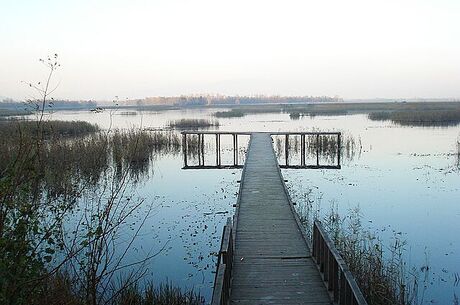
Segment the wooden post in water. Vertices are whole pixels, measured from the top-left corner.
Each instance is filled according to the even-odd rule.
[[[237,166],[238,164],[238,147],[237,134],[233,134],[233,144],[234,160],[234,166]]]
[[[201,163],[201,137],[199,133],[196,134],[198,138],[197,139],[197,152],[198,160],[198,164],[199,166],[203,165]]]
[[[337,143],[338,147],[337,148],[338,150],[337,165],[340,166],[341,158],[341,135],[340,132],[337,136],[338,138]]]
[[[289,164],[289,136],[287,133],[285,136],[285,161],[287,167]]]
[[[204,159],[204,134],[201,134],[201,151],[202,165],[205,166]]]
[[[317,162],[317,166],[319,166],[319,151],[320,153],[319,146],[319,134],[317,134],[316,137],[316,152]]]
[[[182,144],[183,148],[184,167],[187,167],[187,144],[186,140],[187,134],[185,133],[183,133],[183,137],[182,142],[183,140]]]
[[[220,151],[219,146],[219,134],[216,133],[215,137],[216,135],[216,166],[219,166],[219,155]]]
[[[305,165],[305,134],[302,134],[301,137],[301,166],[304,167]]]

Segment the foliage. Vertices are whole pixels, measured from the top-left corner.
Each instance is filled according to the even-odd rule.
[[[46,121],[45,110],[52,106],[50,85],[53,73],[59,66],[56,55],[43,62],[50,72],[45,83],[27,84],[39,94],[39,98],[28,100],[36,115],[36,121],[9,121],[2,122],[0,145],[0,304],[73,304],[77,305],[116,304],[115,300],[128,288],[133,288],[145,272],[144,263],[159,252],[151,253],[139,261],[127,263],[124,258],[148,215],[152,207],[131,193],[134,180],[131,173],[138,168],[138,163],[151,162],[153,150],[159,152],[163,149],[179,150],[181,145],[177,135],[152,133],[134,130],[126,132],[117,131],[97,132],[97,127],[83,122],[62,122]],[[126,222],[141,205],[147,207],[135,230],[123,238],[128,241],[121,252],[118,240],[125,229]],[[129,266],[131,270],[124,285],[115,288],[113,279]],[[177,300],[186,295],[168,285],[167,293],[159,293]]]

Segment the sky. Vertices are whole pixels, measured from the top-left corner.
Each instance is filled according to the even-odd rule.
[[[45,80],[47,69],[37,61],[57,52],[61,66],[53,78],[58,87],[54,94],[55,98],[109,100],[115,96],[132,99],[153,96],[168,96],[186,94],[203,94],[250,95],[254,94],[287,95],[339,96],[346,99],[366,98],[460,98],[460,0],[323,0],[230,0],[126,0],[0,0],[0,96],[21,99],[29,97],[32,93],[23,82],[36,82]]]

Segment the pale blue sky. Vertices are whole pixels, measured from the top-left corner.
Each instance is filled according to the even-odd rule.
[[[56,78],[60,83],[55,97],[74,99],[110,99],[114,96],[137,98],[148,96],[205,93],[237,94],[338,95],[345,98],[367,98],[460,97],[460,1],[446,0],[391,0],[383,1],[361,0],[296,1],[292,0],[238,0],[226,1],[212,0],[102,1],[0,0],[0,96],[24,98],[31,92],[20,81],[38,81],[43,79],[44,70],[37,59],[58,52],[62,66]]]

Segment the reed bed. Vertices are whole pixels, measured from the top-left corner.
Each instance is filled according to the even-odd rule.
[[[111,167],[116,173],[120,173],[127,169],[133,177],[141,178],[147,176],[150,166],[154,159],[165,154],[180,154],[182,144],[180,135],[172,131],[158,132],[143,131],[134,129],[125,131],[115,130],[109,133],[96,132],[97,126],[79,122],[46,123],[44,130],[47,140],[38,146],[34,144],[36,125],[31,122],[6,121],[1,123],[0,134],[0,176],[5,176],[27,159],[37,155],[37,162],[34,166],[35,170],[40,172],[40,183],[49,196],[59,196],[59,194],[69,194],[71,188],[82,183],[95,186]],[[187,142],[188,151],[191,155],[198,150],[197,139],[190,138]],[[77,131],[71,132],[72,126],[76,127]]]
[[[5,130],[15,131],[0,138],[0,261],[9,263],[0,265],[0,303],[23,304],[74,304],[78,305],[111,304],[202,304],[201,297],[191,291],[182,291],[171,284],[156,287],[152,286],[145,290],[137,286],[115,287],[116,297],[108,303],[105,298],[108,294],[99,295],[97,288],[102,282],[101,268],[82,268],[88,273],[72,272],[72,276],[56,273],[49,274],[52,261],[63,256],[82,267],[88,266],[88,258],[97,256],[101,250],[110,258],[112,254],[110,246],[115,240],[117,235],[111,231],[113,226],[122,226],[125,215],[143,202],[124,198],[123,194],[135,184],[147,172],[155,158],[165,153],[179,153],[182,145],[180,135],[176,132],[153,132],[136,130],[81,133],[80,137],[69,137],[68,126],[64,124],[59,129],[53,128],[52,133],[44,130],[42,139],[37,136],[44,128],[23,128],[22,122],[9,121]],[[61,232],[60,224],[67,215],[71,215],[73,211],[86,214],[77,226],[88,231],[73,231]],[[84,248],[86,252],[74,257],[72,251],[66,252],[61,234],[75,234],[75,246]],[[108,226],[99,225],[105,218]],[[98,241],[97,247],[86,246],[85,242],[95,246]],[[196,146],[192,140],[187,145]],[[104,302],[89,302],[98,299]],[[82,285],[81,280],[89,281]],[[68,270],[63,267],[59,272]],[[89,273],[95,277],[86,277]]]
[[[338,214],[337,210],[330,212],[323,221],[327,230],[335,245],[345,261],[349,269],[352,273],[369,304],[382,305],[398,305],[412,304],[413,296],[413,292],[409,283],[409,276],[404,258],[406,242],[396,232],[389,245],[385,245],[376,233],[364,228],[358,209],[353,209],[349,215],[343,218]]]
[[[130,284],[122,281],[114,288],[119,293],[111,299],[100,303],[106,305],[202,305],[206,303],[203,297],[192,289],[186,290],[180,288],[169,282],[164,284],[156,285],[149,283],[142,287],[137,284]],[[76,288],[76,284],[72,278],[68,273],[60,272],[50,277],[49,276],[43,284],[38,287],[38,296],[33,300],[29,300],[29,305],[60,305],[64,304],[71,305],[94,305],[88,304],[84,301],[84,291],[80,291]]]
[[[205,300],[200,294],[193,291],[194,290],[184,291],[171,283],[167,283],[157,286],[150,284],[144,289],[140,289],[138,285],[133,285],[123,291],[118,298],[114,300],[113,305],[200,305],[204,304]]]
[[[5,109],[0,108],[0,119],[12,116],[21,116],[33,114],[29,111],[25,110],[21,110]]]
[[[402,111],[384,112],[373,112],[368,115],[369,119],[379,121],[391,121],[394,123],[405,126],[455,126],[460,124],[460,109],[443,110],[433,109],[435,110],[430,109],[428,110]]]
[[[176,120],[168,123],[168,126],[172,128],[179,129],[195,129],[206,128],[217,127],[221,124],[216,120],[202,119],[179,119],[181,120]]]
[[[73,137],[82,136],[99,131],[99,126],[83,121],[43,121],[39,125],[37,121],[21,120],[9,120],[0,121],[0,136],[6,140],[11,140],[15,141],[22,137],[43,137],[44,139],[48,139],[52,137]]]
[[[242,117],[246,115],[246,114],[243,110],[239,109],[232,109],[228,111],[221,111],[214,113],[214,116],[218,118],[227,118]]]
[[[424,283],[419,281],[420,272],[426,276],[429,267],[425,266],[421,268],[409,268],[405,259],[406,251],[406,242],[403,238],[401,233],[395,232],[390,240],[384,243],[380,237],[377,230],[373,231],[362,224],[362,217],[358,208],[351,209],[346,216],[340,215],[338,211],[338,204],[332,201],[328,212],[322,212],[321,196],[315,198],[311,189],[304,191],[295,191],[291,189],[292,198],[297,203],[296,210],[309,238],[311,239],[313,224],[316,219],[321,220],[328,234],[356,280],[368,303],[374,305],[400,305],[419,304],[419,293],[423,288]]]

